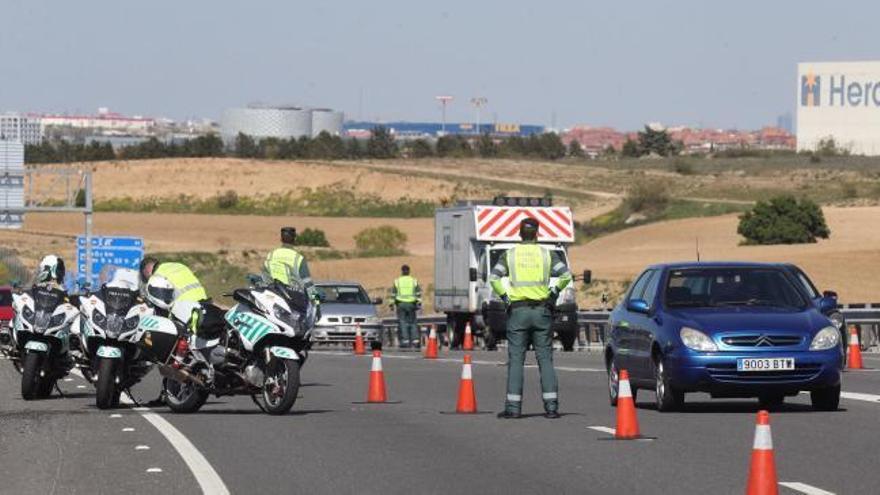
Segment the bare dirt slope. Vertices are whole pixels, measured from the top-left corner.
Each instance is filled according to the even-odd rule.
[[[834,289],[838,291],[842,300],[850,302],[880,302],[880,207],[842,208],[829,207],[824,210],[832,234],[830,239],[807,245],[781,246],[741,246],[736,230],[738,221],[735,215],[719,217],[690,219],[660,223],[631,229],[599,239],[573,249],[573,263],[576,268],[591,268],[595,277],[601,279],[630,280],[649,264],[673,261],[690,261],[695,259],[697,237],[702,260],[736,260],[796,263],[805,269],[821,290]]]

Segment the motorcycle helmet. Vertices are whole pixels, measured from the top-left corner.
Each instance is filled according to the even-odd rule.
[[[65,266],[62,258],[55,255],[47,255],[40,261],[37,274],[37,283],[43,283],[53,281],[60,283],[63,282],[65,275]]]
[[[142,259],[139,266],[140,280],[141,284],[146,284],[149,279],[157,266],[159,262],[155,257],[147,256]]]
[[[149,278],[146,288],[145,295],[148,302],[157,308],[167,311],[172,305],[174,298],[174,286],[164,277],[160,275],[155,275]]]

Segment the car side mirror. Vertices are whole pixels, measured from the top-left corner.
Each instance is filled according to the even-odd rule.
[[[584,270],[582,276],[582,280],[583,284],[587,285],[590,284],[592,279],[591,275],[591,270]]]
[[[650,310],[650,306],[645,300],[639,299],[633,299],[628,301],[627,306],[627,310],[634,312],[647,314]]]
[[[469,281],[472,282],[476,282],[478,279],[478,272],[477,268],[470,268],[469,271]]]
[[[837,297],[834,297],[825,296],[819,300],[819,308],[822,313],[827,313],[833,310],[837,309],[838,305]]]
[[[836,299],[839,297],[838,296],[837,292],[830,290],[824,290],[822,294],[824,298],[831,298]]]
[[[372,304],[375,305],[379,305],[383,304],[383,298],[379,297],[372,299]]]

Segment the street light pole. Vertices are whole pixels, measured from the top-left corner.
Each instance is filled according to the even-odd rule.
[[[488,102],[487,98],[483,97],[473,97],[470,101],[476,108],[477,117],[476,122],[476,135],[480,136],[481,114],[481,108],[487,104]]]
[[[441,134],[446,135],[446,108],[448,103],[453,100],[453,96],[443,95],[439,95],[434,98],[441,103],[442,109],[442,113]]]

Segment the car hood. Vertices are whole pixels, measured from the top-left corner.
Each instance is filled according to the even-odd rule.
[[[822,314],[812,307],[801,311],[789,311],[770,308],[742,307],[734,308],[716,308],[682,309],[670,311],[669,315],[679,320],[682,325],[692,327],[712,336],[722,333],[744,331],[794,333],[815,332],[831,324]]]
[[[351,304],[329,303],[322,303],[320,307],[322,316],[344,316],[365,317],[376,316],[376,309],[374,305],[370,304]]]

